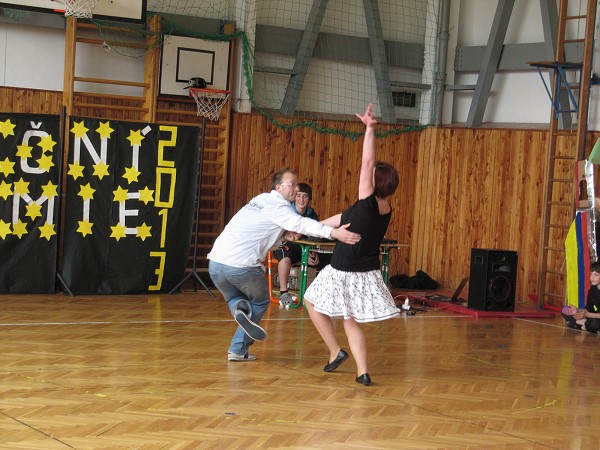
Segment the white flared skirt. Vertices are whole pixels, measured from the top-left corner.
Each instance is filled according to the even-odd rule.
[[[316,311],[332,317],[354,318],[357,322],[362,323],[385,320],[399,315],[400,311],[396,306],[392,296],[379,270],[375,270],[367,272],[348,272],[337,270],[328,265],[317,274],[317,276],[305,292],[304,300],[312,304]]]

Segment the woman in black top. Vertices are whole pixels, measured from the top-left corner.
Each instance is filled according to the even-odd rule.
[[[330,351],[329,363],[323,368],[327,373],[334,370],[350,356],[338,344],[332,321],[332,317],[342,317],[351,352],[355,359],[357,367],[356,382],[370,386],[371,381],[367,368],[367,347],[364,334],[358,323],[383,320],[400,315],[399,311],[380,272],[380,246],[391,218],[390,197],[395,191],[400,181],[395,167],[375,160],[375,130],[376,120],[369,104],[364,115],[355,114],[366,126],[363,144],[358,201],[342,213],[324,220],[327,225],[335,226],[350,224],[348,229],[361,235],[361,240],[354,245],[336,243],[330,265],[323,269],[307,290],[304,297],[305,305],[314,324]]]

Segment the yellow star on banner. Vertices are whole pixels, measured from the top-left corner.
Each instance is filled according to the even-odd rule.
[[[47,172],[49,173],[50,172],[50,168],[54,166],[55,165],[52,159],[51,155],[48,155],[44,154],[37,160],[39,167],[43,169]]]
[[[75,181],[78,177],[83,177],[83,172],[84,166],[83,166],[78,163],[73,163],[75,164],[69,164],[69,166],[68,175],[72,176]]]
[[[41,217],[42,216],[41,211],[42,206],[34,202],[34,203],[26,205],[25,207],[26,211],[27,211],[25,215],[33,220],[37,217]]]
[[[22,196],[29,193],[29,186],[30,182],[24,181],[22,177],[19,181],[14,182],[14,193]]]
[[[80,122],[75,122],[73,127],[70,131],[76,136],[74,137],[83,137],[89,130],[84,126],[84,122],[82,121]]]
[[[119,185],[117,189],[113,191],[114,196],[113,201],[115,201],[119,203],[122,203],[128,199],[128,191],[120,186]]]
[[[57,191],[58,185],[56,185],[49,181],[47,184],[42,186],[42,195],[48,198],[52,198],[58,195]]]
[[[110,126],[110,122],[101,122],[99,126],[96,130],[97,132],[100,136],[100,138],[110,138],[111,133],[114,131]]]
[[[4,200],[8,199],[8,197],[12,195],[12,184],[7,183],[3,180],[0,184],[0,195]]]
[[[141,145],[141,143],[144,138],[144,136],[142,135],[140,130],[130,130],[130,134],[128,138],[127,138],[130,142],[132,146],[137,145]]]
[[[5,138],[9,135],[13,135],[14,137],[14,131],[13,131],[16,125],[11,123],[10,119],[5,120],[4,122],[0,121],[0,132],[3,136]]]
[[[28,233],[27,230],[27,224],[23,222],[19,219],[17,223],[13,225],[13,235],[15,235],[20,239],[22,239],[22,236]]]
[[[86,221],[78,221],[79,226],[77,230],[77,232],[81,233],[84,238],[87,234],[91,235],[92,233],[92,228],[93,224],[89,221],[85,220]]]
[[[140,198],[139,198],[143,203],[147,205],[148,203],[153,201],[153,195],[154,191],[149,189],[147,188],[149,187],[144,187],[143,189],[139,191]]]
[[[49,241],[52,236],[56,234],[55,230],[54,229],[54,224],[51,224],[45,221],[44,225],[39,228],[40,232],[40,237],[45,238]]]
[[[2,173],[6,176],[16,173],[14,171],[14,167],[15,163],[10,161],[7,156],[4,160],[5,161],[0,161],[0,173]]]
[[[51,135],[47,135],[40,138],[40,142],[38,144],[42,150],[43,154],[49,151],[51,152],[56,144],[57,143],[53,140]]]
[[[151,237],[151,227],[149,226],[144,222],[141,226],[136,227],[137,233],[137,237],[139,237],[144,242],[146,238]]]
[[[91,199],[93,199],[94,194],[96,190],[92,188],[89,183],[86,185],[82,185],[78,195],[81,196],[84,201]]]
[[[7,236],[11,234],[10,225],[10,223],[4,222],[1,218],[0,220],[0,238],[5,239],[6,239]]]
[[[94,165],[93,166],[94,169],[93,174],[96,176],[101,180],[104,176],[108,176],[109,175],[109,171],[108,170],[109,166],[103,162],[101,161]]]
[[[139,172],[136,168],[132,167],[131,168],[127,168],[125,169],[125,173],[123,176],[123,178],[127,179],[129,183],[130,184],[138,181],[138,178],[141,172]]]
[[[17,145],[16,148],[17,148],[16,155],[18,157],[25,158],[29,158],[33,155],[32,154],[33,147],[25,145]]]
[[[110,227],[112,231],[110,237],[114,238],[118,241],[126,236],[126,228],[125,226],[118,223],[117,225],[113,226]]]

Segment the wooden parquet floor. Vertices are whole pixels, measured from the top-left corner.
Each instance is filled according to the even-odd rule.
[[[284,310],[273,304],[262,322],[270,337],[252,348],[259,358],[254,362],[227,362],[226,353],[235,325],[221,296],[210,298],[204,291],[169,295],[133,296],[0,296],[0,449],[501,449],[594,449],[600,447],[600,337],[565,329],[562,319],[476,319],[433,309],[417,315],[364,326],[367,336],[372,387],[355,384],[355,368],[352,358],[333,373],[322,372],[328,354],[304,310]],[[339,322],[340,342],[346,342]]]

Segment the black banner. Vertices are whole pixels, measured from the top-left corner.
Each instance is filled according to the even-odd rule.
[[[55,289],[57,249],[58,245],[59,189],[59,182],[62,149],[60,147],[60,120],[59,116],[7,114],[0,113],[0,293],[22,294],[27,293],[53,293]]]
[[[198,164],[199,131],[197,127],[172,126],[121,122],[86,118],[71,118],[69,129],[69,153],[66,170],[67,184],[64,246],[62,278],[73,293],[106,294],[129,294],[145,292],[168,292],[183,279],[189,251],[193,221]]]

